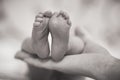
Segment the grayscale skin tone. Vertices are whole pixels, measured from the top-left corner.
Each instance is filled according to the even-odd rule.
[[[37,67],[43,67],[47,69],[56,70],[66,73],[67,73],[67,70],[71,69],[70,72],[70,73],[74,73],[73,74],[75,73],[71,71],[76,69],[73,69],[71,68],[74,67],[76,68],[75,65],[71,65],[67,63],[71,62],[74,63],[76,63],[79,58],[79,57],[85,60],[81,61],[80,60],[81,66],[85,61],[85,63],[92,59],[93,60],[96,62],[94,59],[97,57],[90,57],[93,55],[92,53],[96,53],[100,54],[102,53],[105,54],[109,54],[106,50],[97,44],[96,44],[92,41],[86,38],[86,37],[82,30],[79,30],[77,26],[74,30],[71,26],[70,30],[69,35],[69,42],[67,44],[67,50],[65,54],[80,54],[83,56],[78,55],[70,56],[69,55],[64,58],[57,63],[59,64],[55,65],[55,64],[57,60],[54,59],[55,62],[53,62],[53,60],[46,61],[47,60],[49,59],[47,59],[43,60],[43,58],[41,62],[40,57],[39,59],[37,58],[33,58],[32,55],[29,54],[34,54],[34,49],[32,53],[32,47],[30,50],[30,45],[31,41],[30,43],[31,39],[30,38],[26,39],[24,43],[26,45],[25,47],[29,48],[29,52],[27,53],[23,51],[18,52],[16,56],[18,58],[23,60],[29,64],[30,64]],[[80,74],[85,76],[93,77],[88,71],[87,74],[88,75],[84,75],[84,71],[83,73],[82,70],[83,69],[84,69],[83,67],[80,72],[81,72]],[[90,54],[87,56],[87,60],[84,55],[87,55],[85,54]],[[66,69],[66,68],[68,68],[63,66],[68,66],[69,65],[70,68]],[[89,66],[86,68],[90,68],[89,67],[90,66],[92,65],[86,65],[84,66]],[[42,61],[44,62],[45,61],[45,64],[43,63],[43,64],[42,66]],[[53,16],[57,14],[58,14],[60,13],[55,13]],[[92,62],[89,63],[93,64]],[[79,78],[77,77],[78,78],[74,80],[76,80]],[[53,25],[52,28],[54,28]],[[78,75],[79,73],[79,72],[77,73]],[[85,46],[84,44],[85,41]],[[65,63],[66,65],[63,64]],[[84,47],[84,51],[83,49]],[[82,54],[81,52],[82,50]],[[96,55],[96,56],[98,55],[94,54]],[[68,58],[68,62],[67,60]],[[52,66],[53,64],[53,68]],[[67,76],[66,74],[65,76]],[[58,23],[57,24],[58,26]],[[53,69],[54,68],[56,69]]]
[[[69,32],[71,25],[71,24],[68,14],[62,11],[58,13],[57,12],[55,13],[54,14],[50,20],[49,22],[49,26],[50,32],[52,36],[52,41],[51,52],[51,56],[53,60],[58,61],[59,61],[63,58],[66,53],[68,48],[69,36]]]
[[[40,13],[36,16],[35,21],[33,25],[32,38],[28,38],[23,41],[22,48],[23,51],[33,54],[37,54],[39,58],[43,58],[41,59],[47,58],[49,57],[50,49],[49,51],[48,35],[50,31],[52,37],[51,54],[51,58],[55,61],[59,61],[63,59],[65,55],[78,54],[83,51],[84,46],[84,42],[83,42],[82,38],[77,38],[79,37],[75,36],[74,35],[71,31],[70,33],[71,23],[71,22],[68,14],[66,12],[62,11],[58,12],[55,12],[53,15],[51,11],[47,11],[43,13]],[[69,36],[72,35],[73,35],[73,36]],[[76,43],[77,41],[77,45]],[[79,45],[80,44],[82,45]]]
[[[16,58],[18,58],[26,62],[31,65],[36,66],[34,67],[44,68],[52,70],[56,70],[67,74],[78,74],[78,75],[91,77],[99,80],[106,80],[104,79],[98,79],[99,75],[100,74],[102,74],[100,73],[106,70],[106,69],[102,67],[106,67],[106,65],[110,66],[110,65],[112,66],[111,60],[112,61],[115,59],[111,57],[113,56],[110,56],[106,49],[105,49],[101,46],[95,43],[88,38],[86,36],[82,31],[82,29],[80,30],[77,28],[70,30],[70,39],[71,39],[68,44],[71,45],[75,43],[79,44],[79,47],[78,45],[76,46],[70,46],[70,51],[68,48],[67,54],[69,53],[71,54],[77,50],[75,49],[80,49],[80,50],[77,51],[79,52],[74,53],[75,54],[77,55],[68,55],[64,57],[61,61],[57,62],[50,59],[43,59],[45,60],[38,58],[33,57],[35,56],[30,55],[34,53],[27,53],[24,51],[20,51],[16,54]],[[80,51],[81,44],[81,39],[83,39],[85,43],[84,50],[83,49],[82,54]],[[95,67],[93,66],[98,66],[102,65],[98,63],[103,63],[106,62],[105,64],[100,67],[101,68],[101,72]],[[79,79],[81,80],[79,76],[78,78],[77,76],[73,80],[77,80]],[[67,76],[69,79],[71,76],[64,75]],[[26,42],[29,42],[30,39],[26,39],[29,40]],[[75,42],[78,40],[80,42]],[[74,34],[71,34],[72,33]],[[75,35],[76,34],[78,35]],[[77,63],[79,64],[76,64]],[[88,63],[90,64],[87,64]],[[83,66],[80,66],[81,65]]]
[[[50,59],[44,59],[44,60],[39,58],[35,58],[35,57],[30,54],[32,53],[27,53],[23,51],[19,51],[16,55],[16,58],[18,58],[33,66],[41,68],[43,68],[51,70],[55,70],[68,74],[73,74],[90,77],[95,79],[98,80],[119,80],[119,76],[118,75],[120,71],[119,69],[120,65],[120,64],[119,60],[118,60],[111,56],[107,50],[103,47],[95,43],[88,38],[85,37],[87,36],[82,33],[84,35],[81,35],[81,30],[79,31],[78,29],[74,32],[78,33],[78,34],[77,38],[78,37],[81,39],[82,36],[84,39],[85,44],[86,42],[84,49],[84,51],[80,54],[81,53],[74,55],[68,55],[64,57],[61,61],[57,62]],[[114,76],[111,72],[115,73]],[[74,80],[76,80],[80,79],[78,78],[76,79]],[[76,48],[79,48],[78,45]],[[74,37],[73,35],[70,36]],[[72,49],[73,51],[74,49],[74,48]],[[29,38],[28,40],[30,40]],[[69,50],[68,51],[69,53]]]
[[[94,42],[89,40],[90,39],[84,39],[87,41],[85,41],[87,45],[85,45],[86,51],[81,54],[76,55],[72,55],[64,57],[62,61],[58,62],[57,63],[51,60],[52,59],[44,61],[37,58],[32,57],[30,53],[27,53],[23,51],[18,52],[19,55],[16,57],[21,59],[27,63],[40,68],[45,68],[47,69],[60,71],[64,73],[74,74],[87,76],[93,78],[97,80],[120,80],[120,60],[110,55],[109,52],[103,51],[106,49],[103,47],[97,47],[99,46],[98,44],[94,44]],[[117,52],[120,53],[120,48],[119,50],[120,44],[120,40],[119,33],[120,29],[119,25],[120,25],[119,19],[120,15],[119,16],[120,6],[120,0],[79,0],[81,4],[79,8],[80,11],[79,16],[82,16],[80,17],[78,22],[82,21],[83,21],[83,23],[81,22],[81,25],[85,26],[89,33],[90,31],[91,33],[96,35],[98,32],[100,36],[97,35],[97,37],[101,37],[110,48],[108,49],[112,49],[115,50],[111,53],[113,54],[117,54]],[[77,31],[80,33],[81,31],[82,30]],[[72,37],[69,39],[72,40],[73,34]],[[81,35],[77,37],[80,38],[81,36]],[[96,48],[98,49],[93,49]],[[75,34],[74,36],[76,36]],[[84,36],[86,36],[85,34]],[[95,31],[96,30],[98,31]],[[24,56],[21,56],[22,55]]]
[[[48,37],[49,32],[48,23],[49,20],[52,15],[53,14],[49,11],[45,11],[47,12],[37,14],[35,18],[35,22],[33,24],[32,37],[27,39],[23,41],[22,47],[22,51],[23,49],[25,51],[34,54],[32,53],[38,54],[36,55],[40,58],[47,58],[48,57],[50,52],[49,48]]]
[[[49,24],[49,28],[52,38],[51,54],[51,56],[54,61],[58,61],[62,60],[65,55],[70,54],[78,54],[82,51],[84,47],[84,43],[82,39],[80,38],[78,38],[75,36],[76,37],[68,35],[72,33],[70,31],[71,27],[71,23],[69,15],[65,12],[64,11],[60,11],[59,13],[57,12],[56,11],[50,19]],[[80,44],[81,45],[76,44],[75,41]],[[77,48],[78,46],[79,48],[79,49]],[[72,49],[75,48],[77,49]]]
[[[47,58],[49,54],[49,50],[48,35],[49,34],[48,25],[49,17],[45,17],[43,13],[40,13],[36,16],[35,21],[33,25],[32,38],[32,47],[36,54],[41,58]]]

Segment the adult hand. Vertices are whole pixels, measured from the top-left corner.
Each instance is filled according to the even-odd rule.
[[[49,58],[50,59],[41,59],[35,56],[35,54],[29,53],[23,51],[19,51],[16,55],[16,58],[18,58],[33,66],[39,67],[40,68],[44,68],[52,70],[55,70],[65,73],[80,75],[89,77],[99,80],[120,80],[119,73],[120,75],[120,61],[117,59],[116,59],[109,54],[105,49],[91,42],[88,42],[91,40],[87,40],[88,43],[91,43],[86,49],[85,53],[80,54],[76,55],[68,55],[64,57],[64,59],[58,62],[54,62],[53,60]],[[76,31],[78,32],[77,35],[80,35],[81,38],[82,36],[80,32],[82,31]],[[77,30],[79,30],[78,28]]]
[[[116,66],[117,67],[115,63],[113,62],[115,62],[113,57],[108,54],[100,53],[102,54],[94,53],[85,53],[77,55],[71,55],[64,57],[64,59],[63,60],[59,62],[55,62],[50,59],[47,59],[43,60],[34,56],[30,53],[31,54],[21,51],[17,53],[16,58],[18,58],[24,61],[29,64],[40,68],[44,68],[52,70],[55,70],[66,73],[86,76],[94,78],[99,80],[119,80],[117,79],[115,79],[118,78],[118,76],[114,75],[114,73],[115,75],[117,70],[118,73],[118,69],[116,70]],[[117,77],[113,79],[112,76],[115,76]]]

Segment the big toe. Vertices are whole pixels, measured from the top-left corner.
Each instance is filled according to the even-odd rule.
[[[51,11],[45,11],[44,13],[44,17],[46,17],[51,18],[53,14],[52,13]]]
[[[59,16],[59,13],[58,12],[54,12],[53,16],[51,17],[54,18]]]

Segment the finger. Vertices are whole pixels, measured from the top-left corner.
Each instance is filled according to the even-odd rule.
[[[29,58],[30,56],[31,55],[24,53],[26,52],[20,51],[18,51],[15,56],[15,58],[23,60],[25,58]]]
[[[29,58],[24,59],[25,62],[31,65],[36,67],[43,68],[47,69],[54,70],[53,67],[52,63],[54,62],[50,60],[44,60],[37,58],[33,58],[31,57]]]
[[[65,71],[66,73],[66,68],[68,68],[68,67],[69,63],[68,65],[69,61],[69,60],[72,61],[70,59],[66,58],[61,61],[57,62],[54,61],[50,59],[45,59],[35,58],[32,56],[28,56],[30,57],[24,58],[24,60],[25,62],[31,65],[39,68],[43,68],[47,69],[60,71],[63,72]],[[67,61],[67,59],[68,59],[68,60]]]
[[[108,55],[100,54],[92,53],[94,54],[84,54],[74,55],[66,56],[63,60],[59,62],[55,62],[49,59],[47,60],[43,60],[38,58],[34,58],[31,56],[29,56],[29,58],[24,59],[24,61],[31,65],[41,68],[49,69],[51,70],[55,70],[66,73],[73,74],[77,74],[90,77],[94,78],[97,77],[92,75],[95,73],[101,74],[99,73],[99,69],[100,70],[104,71],[104,68],[109,61],[109,63],[112,62],[108,60],[112,58],[107,54]],[[96,65],[97,67],[100,66],[102,67],[97,68],[96,69]],[[103,64],[106,63],[105,65]],[[102,63],[102,66],[101,65]]]
[[[64,73],[77,74],[84,75],[85,77],[87,72],[88,75],[90,73],[85,70],[88,69],[88,71],[89,71],[88,67],[89,69],[90,65],[85,63],[89,62],[89,58],[88,61],[85,56],[87,55],[83,56],[77,55],[71,55],[73,56],[69,55],[71,56],[66,56],[63,60],[59,62],[55,62],[49,59],[48,60],[44,60],[37,58],[30,57],[23,60],[25,61],[25,62],[33,66],[40,68],[45,68],[46,69],[59,71]],[[90,63],[91,65],[91,60]],[[85,71],[86,73],[84,74]]]
[[[75,55],[76,56],[71,55],[73,56],[67,56],[62,60],[58,62],[56,62],[50,59],[43,59],[45,60],[38,58],[34,58],[31,56],[28,58],[24,59],[25,62],[31,65],[36,67],[48,69],[53,70],[57,70],[58,71],[67,73],[69,70],[72,74],[72,69],[77,68],[74,66],[76,66],[80,65],[76,62],[79,62],[76,60],[79,59],[79,57],[77,58],[77,56]],[[72,59],[76,58],[75,60]],[[73,63],[75,64],[70,64]]]
[[[34,58],[38,56],[34,54],[30,54],[26,52],[22,51],[18,51],[15,56],[15,58],[22,60],[24,60],[24,59],[33,57]]]

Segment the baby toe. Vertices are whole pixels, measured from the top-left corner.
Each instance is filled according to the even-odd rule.
[[[51,11],[47,11],[44,13],[44,17],[46,17],[51,18],[52,16],[52,12]]]
[[[40,24],[43,20],[43,19],[38,17],[38,18],[35,19],[35,22],[40,22]]]
[[[69,15],[66,13],[68,12],[60,11],[60,13],[65,19],[69,19]]]
[[[43,18],[44,17],[43,13],[40,12],[37,16],[36,14],[36,18],[40,18],[38,17]]]
[[[34,27],[38,27],[40,24],[40,22],[34,22],[33,25]]]

